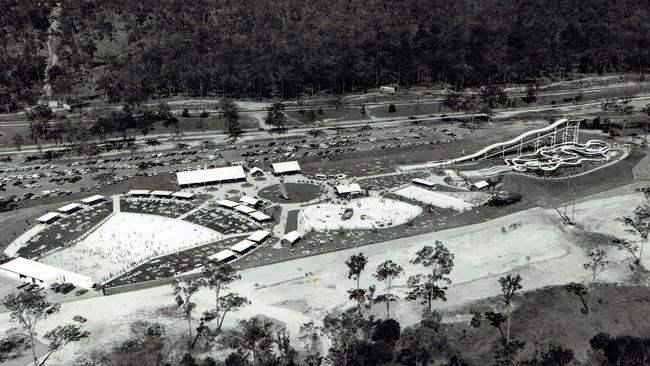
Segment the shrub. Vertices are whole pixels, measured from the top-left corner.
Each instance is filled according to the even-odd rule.
[[[396,106],[394,104],[390,104],[388,108],[388,112],[391,113],[395,113],[396,111]]]
[[[200,118],[206,118],[210,115],[209,114],[207,111],[203,110],[200,114],[200,116],[199,114]]]
[[[189,110],[186,108],[185,107],[182,111],[181,117],[182,116],[184,118],[189,118],[190,116]]]

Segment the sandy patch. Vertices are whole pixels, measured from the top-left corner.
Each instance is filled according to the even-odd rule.
[[[420,207],[400,201],[377,197],[367,197],[353,200],[345,204],[320,204],[304,207],[298,217],[298,227],[300,232],[306,232],[313,229],[317,231],[347,229],[362,229],[383,228],[402,224],[423,212]],[[353,215],[348,219],[343,219],[343,215],[346,209],[353,209]]]
[[[415,200],[427,204],[442,208],[451,208],[460,211],[467,210],[473,208],[475,205],[460,198],[454,197],[444,193],[432,191],[427,189],[412,185],[406,187],[396,191],[394,193],[403,197]]]

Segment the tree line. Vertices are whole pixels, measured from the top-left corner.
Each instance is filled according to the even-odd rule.
[[[530,82],[544,77],[567,78],[573,73],[645,72],[650,61],[650,25],[645,21],[650,14],[649,2],[628,0],[588,0],[579,2],[495,0],[480,1],[404,0],[390,2],[375,0],[290,0],[284,1],[194,0],[181,3],[172,0],[110,1],[88,1],[62,0],[61,4],[59,64],[47,73],[55,93],[60,96],[75,96],[95,87],[111,101],[128,103],[158,96],[182,93],[194,96],[227,95],[234,97],[292,97],[320,92],[343,93],[360,91],[386,84],[394,84],[404,87],[445,83],[456,88],[514,82]],[[45,42],[52,3],[33,0],[2,2],[0,14],[0,104],[4,110],[37,100],[45,69]]]

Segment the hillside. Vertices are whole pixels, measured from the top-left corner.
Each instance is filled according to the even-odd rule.
[[[397,84],[404,87],[442,83],[461,86],[568,79],[573,73],[644,72],[648,66],[650,27],[646,21],[650,12],[648,1],[621,1],[589,0],[573,4],[560,1],[471,0],[449,1],[406,0],[389,2],[373,0],[342,1],[302,0],[270,1],[196,0],[181,2],[166,0],[62,1],[56,13],[54,3],[12,0],[2,2],[0,13],[0,71],[0,105],[2,109],[14,109],[33,102],[41,96],[48,62],[47,37],[53,18],[57,19],[57,66],[48,68],[47,74],[55,96],[72,98],[87,95],[107,96],[110,101],[135,102],[154,96],[184,93],[195,96],[228,94],[237,97],[290,97],[322,91],[336,93],[360,91],[386,84]]]

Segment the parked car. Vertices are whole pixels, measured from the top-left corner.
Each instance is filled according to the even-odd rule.
[[[59,287],[58,289],[60,293],[65,294],[69,293],[71,291],[76,287],[70,283],[62,283]]]
[[[84,323],[88,320],[87,319],[81,316],[77,315],[72,318],[72,320],[77,322]]]
[[[86,289],[80,289],[75,292],[76,297],[77,296],[80,296],[84,294],[89,291]]]

